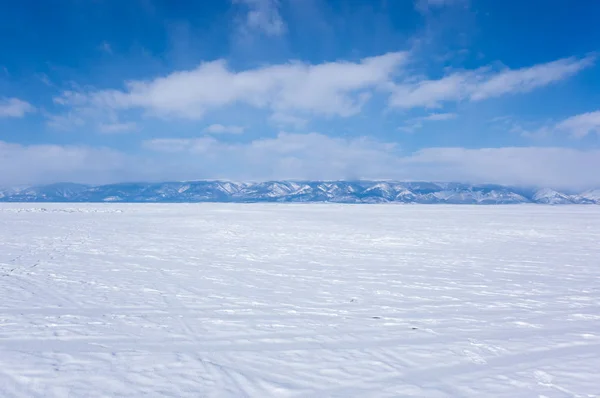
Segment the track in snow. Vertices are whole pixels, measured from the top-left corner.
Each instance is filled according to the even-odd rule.
[[[241,397],[363,397],[600,397],[600,209],[595,207],[356,205],[229,205],[225,204],[177,205],[39,205],[1,204],[0,217],[0,397],[98,397],[102,396]]]

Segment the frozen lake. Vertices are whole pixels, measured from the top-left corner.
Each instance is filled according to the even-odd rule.
[[[0,204],[0,397],[465,397],[600,397],[600,206],[564,206],[274,205],[181,204],[177,205]]]

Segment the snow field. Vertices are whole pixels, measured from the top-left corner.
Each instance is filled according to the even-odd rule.
[[[88,204],[0,204],[0,396],[5,397],[556,397],[600,397],[600,208],[593,206],[517,206],[197,204],[166,205]]]

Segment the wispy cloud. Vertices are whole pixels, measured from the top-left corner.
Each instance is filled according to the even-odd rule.
[[[104,134],[115,134],[139,131],[140,127],[138,123],[133,121],[121,121],[117,114],[114,110],[108,109],[102,107],[86,106],[76,106],[68,108],[66,112],[55,114],[44,112],[46,119],[46,125],[52,129],[64,131],[79,131],[98,132]],[[54,102],[60,105],[64,105],[59,101]]]
[[[451,120],[456,118],[459,116],[455,113],[432,113],[432,114],[422,117],[418,118],[418,120],[425,121],[442,121]]]
[[[420,12],[425,13],[433,9],[441,8],[441,7],[460,4],[465,4],[469,1],[465,0],[415,0],[415,8]]]
[[[175,138],[158,138],[144,141],[142,144],[143,148],[153,151],[168,153],[180,153],[184,152],[195,153],[200,153],[204,152],[212,146],[219,143],[214,137],[202,137],[200,138],[191,139]]]
[[[112,46],[108,42],[104,41],[99,45],[100,50],[108,54],[113,54]]]
[[[133,122],[116,122],[112,123],[103,123],[98,126],[99,131],[103,133],[111,133],[109,134],[129,132],[138,130],[138,125]]]
[[[210,134],[241,134],[244,132],[245,128],[241,126],[229,125],[216,124],[212,124],[204,129],[203,131]]]
[[[595,111],[574,116],[564,120],[555,126],[556,130],[560,131],[564,131],[577,138],[581,138],[590,134],[595,133],[600,136],[600,111]]]
[[[0,118],[22,118],[28,113],[34,112],[36,110],[34,106],[27,102],[16,98],[0,98]]]
[[[255,32],[259,32],[271,36],[280,36],[286,32],[286,25],[279,11],[280,5],[279,0],[233,0],[233,3],[242,5],[246,8],[244,17],[240,27],[242,33]]]
[[[213,171],[210,177],[217,178],[232,167],[236,170],[234,178],[251,179],[265,179],[280,178],[300,179],[307,178],[311,179],[366,178],[384,174],[394,160],[395,144],[382,143],[366,138],[345,139],[329,137],[320,133],[296,134],[283,132],[274,138],[257,139],[248,143],[227,143],[208,137],[193,139],[157,139],[146,141],[144,147],[150,150],[170,154],[176,151],[182,160],[186,156],[194,160],[196,168],[202,168],[209,163]],[[222,159],[229,159],[225,163]]]
[[[566,58],[551,62],[518,69],[506,69],[494,72],[491,68],[481,68],[476,70],[456,72],[437,80],[421,80],[414,82],[397,84],[392,86],[391,106],[401,108],[413,108],[420,107],[433,108],[440,107],[444,102],[461,101],[479,101],[490,98],[519,93],[524,93],[569,78],[584,69],[594,65],[595,55],[582,58]]]
[[[600,135],[600,110],[572,116],[558,122],[551,123],[547,122],[534,128],[530,128],[519,122],[512,121],[512,126],[510,132],[519,134],[524,137],[531,138],[544,138],[559,134],[567,134],[574,138],[582,138],[594,133]]]
[[[425,122],[436,121],[446,121],[454,119],[459,116],[455,113],[433,113],[426,116],[418,117],[407,120],[404,125],[399,127],[398,130],[408,133],[413,133],[422,128]]]
[[[295,116],[291,114],[285,113],[277,112],[272,114],[269,119],[271,123],[277,126],[288,127],[300,128],[304,128],[308,124],[308,120],[306,118]]]
[[[421,122],[416,121],[414,122],[407,122],[398,128],[398,130],[402,132],[411,134],[414,133],[419,130],[423,127],[423,123]]]
[[[85,121],[84,118],[73,112],[69,112],[64,113],[55,115],[56,114],[47,114],[47,119],[46,124],[51,128],[58,130],[68,131],[78,127],[81,127],[85,125]]]
[[[55,86],[53,82],[52,82],[47,74],[43,73],[39,73],[34,76],[37,78],[45,85],[49,87],[53,87]]]

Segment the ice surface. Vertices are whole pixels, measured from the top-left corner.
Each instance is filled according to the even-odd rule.
[[[600,397],[600,208],[592,206],[553,207],[549,206],[283,205],[188,204],[184,205],[45,205],[1,204],[0,209],[0,397],[8,397],[456,397]]]

